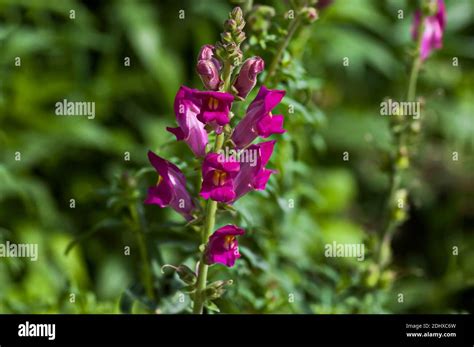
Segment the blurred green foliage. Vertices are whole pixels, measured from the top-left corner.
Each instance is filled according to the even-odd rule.
[[[270,179],[267,190],[250,194],[235,204],[236,212],[220,212],[217,226],[233,221],[248,231],[240,240],[242,258],[231,270],[218,265],[210,268],[210,279],[234,279],[234,284],[216,304],[223,313],[293,313],[474,312],[473,154],[474,144],[473,102],[474,98],[474,4],[469,0],[447,1],[448,20],[443,49],[433,54],[422,70],[418,92],[425,100],[423,125],[410,179],[410,217],[394,238],[392,267],[380,271],[374,258],[380,237],[380,210],[388,191],[387,152],[392,146],[387,120],[379,115],[379,104],[385,97],[400,98],[405,95],[409,68],[410,27],[415,1],[337,0],[321,11],[319,20],[297,31],[270,86],[288,90],[279,111],[285,115],[286,134],[280,136],[270,166],[280,171]],[[163,264],[184,264],[195,267],[199,234],[171,210],[141,204],[147,187],[156,182],[155,174],[147,168],[146,153],[149,148],[179,165],[186,173],[193,192],[199,191],[196,164],[188,148],[164,129],[175,124],[172,106],[175,94],[181,84],[202,88],[194,70],[195,58],[201,45],[215,42],[232,5],[224,1],[80,1],[0,0],[0,241],[39,243],[39,262],[16,258],[0,258],[0,313],[50,313],[186,312],[190,305],[188,296],[182,301],[181,284],[172,272],[159,270]],[[248,12],[246,55],[259,54],[268,66],[289,24],[285,16],[293,1],[254,1],[274,8],[274,12],[265,7],[261,18],[254,18],[256,10]],[[155,301],[145,299],[141,280],[143,266],[129,208],[137,209],[146,238],[156,295]],[[54,104],[64,99],[96,102],[96,117],[59,117],[54,114]],[[366,260],[324,257],[324,244],[334,242],[365,243]],[[344,151],[350,152],[350,161],[341,160]],[[244,104],[236,112],[238,118],[243,117]],[[459,152],[459,161],[452,161],[452,152]],[[350,59],[349,67],[342,66],[344,56]],[[404,293],[404,303],[398,303],[398,293]],[[459,58],[459,67],[452,66],[453,57]],[[453,257],[453,246],[459,247],[459,255]],[[15,66],[15,57],[21,58],[21,66]],[[124,58],[130,57],[130,66],[124,66]],[[70,208],[70,199],[75,199],[75,208]],[[126,151],[130,153],[130,161],[124,160]],[[404,19],[396,17],[402,8]],[[130,256],[123,253],[130,246]],[[22,160],[15,160],[18,151]]]

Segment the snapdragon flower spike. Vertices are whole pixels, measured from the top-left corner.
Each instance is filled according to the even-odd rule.
[[[227,225],[217,229],[210,237],[205,252],[205,257],[204,257],[206,264],[210,265],[218,263],[231,267],[234,266],[236,259],[240,258],[240,254],[238,248],[237,236],[246,234],[244,230],[234,225]]]
[[[264,69],[264,61],[259,57],[253,57],[248,59],[244,62],[236,80],[235,81],[233,86],[237,91],[240,98],[245,98],[255,86],[257,81],[257,77]]]
[[[227,203],[233,200],[236,195],[234,189],[234,179],[240,169],[240,163],[233,160],[226,161],[222,161],[219,154],[210,152],[206,156],[202,168],[202,175],[203,179],[200,194],[204,199],[211,199],[220,202]]]
[[[189,221],[193,219],[192,213],[195,208],[195,206],[186,188],[186,180],[184,175],[178,167],[166,160],[160,157],[151,151],[148,151],[148,157],[150,162],[158,173],[158,181],[156,185],[148,189],[148,194],[145,203],[148,204],[155,204],[163,208],[164,207],[169,206],[182,215]]]
[[[421,41],[420,56],[423,61],[427,59],[431,52],[442,47],[443,34],[446,24],[446,8],[443,0],[437,0],[437,13],[434,15],[425,17],[423,21],[423,31]],[[421,25],[421,20],[422,16],[420,10],[417,10],[415,14],[412,30],[412,36],[415,41],[418,37],[419,32]]]
[[[253,140],[259,136],[266,138],[273,134],[280,134],[286,131],[283,127],[283,115],[272,115],[271,111],[276,107],[285,95],[285,90],[271,90],[262,85],[256,97],[249,106],[244,117],[237,125],[232,135],[232,140],[235,144],[237,148],[243,148],[249,145]]]
[[[206,152],[206,146],[208,142],[208,135],[204,125],[197,117],[201,109],[199,100],[193,97],[193,90],[189,88],[182,86],[179,90],[175,98],[174,107],[176,118],[179,127],[175,128],[167,127],[166,129],[175,135],[178,141],[182,140],[186,142],[194,154],[199,157],[203,157]]]
[[[236,195],[233,201],[234,202],[247,193],[253,190],[264,190],[271,175],[277,171],[265,168],[273,152],[276,141],[268,141],[252,145],[245,149],[247,151],[255,151],[257,154],[256,158],[257,158],[256,164],[252,165],[252,163],[246,162],[242,162],[240,165],[240,170],[235,179],[235,191]]]
[[[218,59],[214,57],[214,46],[210,45],[204,45],[201,49],[198,57],[198,61],[196,69],[205,87],[210,90],[218,90],[222,81],[221,81],[219,73],[222,67],[222,66]]]

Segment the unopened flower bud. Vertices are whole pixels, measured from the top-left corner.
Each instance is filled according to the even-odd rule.
[[[237,44],[241,44],[246,38],[246,36],[244,32],[240,32],[237,36],[235,41],[236,41]]]
[[[243,20],[243,15],[242,11],[240,7],[236,7],[232,10],[231,15],[231,17],[237,21],[238,22],[239,22]]]
[[[254,57],[247,59],[244,63],[234,84],[234,88],[238,91],[238,97],[245,98],[254,87],[256,83],[257,79],[257,75],[263,71],[264,67],[264,61],[259,57]]]
[[[306,7],[301,10],[301,15],[305,23],[308,24],[312,23],[318,19],[318,13],[316,9],[312,7]]]
[[[219,280],[217,281],[212,283],[208,286],[206,288],[204,293],[205,297],[209,300],[214,300],[219,298],[224,294],[226,287],[227,286],[232,285],[233,281],[232,280],[222,281],[224,280]]]
[[[221,82],[219,72],[221,65],[219,61],[214,57],[214,47],[210,45],[206,45],[202,47],[200,52],[198,56],[198,61],[196,69],[205,87],[210,90],[217,90],[219,87]]]
[[[162,267],[162,273],[165,268],[170,268],[174,270],[178,275],[181,280],[185,283],[189,285],[195,285],[197,281],[197,276],[194,271],[185,265],[182,264],[177,267],[174,266],[169,264],[167,264]]]
[[[226,31],[221,34],[221,38],[224,43],[229,43],[233,42],[233,41],[231,33]]]
[[[201,49],[198,56],[198,61],[201,60],[209,60],[213,58],[214,54],[214,47],[211,45],[203,45]]]
[[[235,30],[237,26],[237,24],[235,20],[233,19],[227,19],[224,24],[225,29],[230,30],[228,29],[233,29]]]

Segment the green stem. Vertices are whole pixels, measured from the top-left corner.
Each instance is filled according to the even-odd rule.
[[[421,53],[421,45],[423,36],[424,26],[424,16],[422,15],[420,19],[420,27],[418,28],[417,45],[415,55],[415,59],[412,65],[410,76],[408,89],[407,96],[408,101],[414,101],[416,97],[416,87],[420,69],[422,64]]]
[[[206,287],[207,281],[208,265],[206,265],[204,257],[206,253],[202,252],[200,259],[198,271],[197,285],[194,300],[193,313],[198,314],[203,314],[203,307],[205,300],[203,293]],[[201,244],[206,245],[211,234],[214,229],[217,206],[217,202],[210,199],[207,202],[205,213],[205,220],[201,235]],[[222,147],[224,140],[224,135],[223,133],[216,136],[216,140],[214,148],[214,152],[218,152]]]
[[[137,208],[135,203],[131,203],[128,207],[132,217],[133,225],[133,229],[136,235],[141,259],[143,266],[143,280],[145,288],[147,295],[150,299],[154,299],[153,283],[153,279],[152,274],[150,269],[149,258],[147,249],[146,245],[145,236],[142,230]]]
[[[224,78],[223,89],[225,91],[229,91],[230,89],[230,77],[232,70],[232,66],[229,62],[225,62],[223,68],[223,75],[225,76],[229,76],[228,78]]]
[[[263,84],[269,84],[270,80],[276,71],[281,58],[291,39],[300,25],[300,21],[299,17],[295,18],[290,24],[288,28],[287,34],[284,40],[280,44],[277,49],[276,55],[274,57],[270,65],[268,74],[267,74]]]
[[[205,262],[205,252],[203,251],[200,258],[198,269],[198,275],[196,289],[194,296],[193,314],[202,314],[205,301],[204,293],[207,283],[208,266]],[[206,245],[210,236],[214,229],[217,209],[217,202],[213,200],[209,199],[206,205],[204,221],[203,227],[201,233],[201,244]],[[230,79],[232,72],[232,66],[229,62],[225,62],[223,70],[224,83],[223,85],[224,91],[228,91],[230,88]],[[221,150],[224,143],[224,133],[216,135],[213,151],[217,153]]]
[[[422,63],[421,57],[417,53],[417,57],[414,62],[411,70],[409,84],[407,96],[407,101],[414,101],[416,97],[416,90],[419,73]]]
[[[396,168],[396,164],[394,164],[391,171],[390,184],[390,189],[389,193],[385,207],[385,223],[383,237],[379,250],[379,257],[378,262],[380,267],[384,267],[387,263],[386,254],[390,246],[393,235],[398,225],[398,221],[392,216],[395,196],[398,189],[399,189],[401,181],[401,172]]]
[[[399,134],[396,137],[396,150],[391,171],[390,186],[389,195],[385,207],[385,223],[382,241],[379,250],[379,265],[382,267],[386,265],[387,259],[385,259],[384,254],[390,246],[393,236],[400,222],[393,218],[392,213],[395,202],[394,201],[396,193],[401,187],[402,169],[397,165],[397,161],[400,150],[406,146],[406,136],[405,132],[408,127],[406,124],[401,129]],[[415,101],[416,97],[416,91],[419,74],[422,64],[421,54],[420,56],[422,35],[424,28],[423,23],[425,18],[421,17],[420,22],[421,24],[418,33],[416,51],[410,74],[407,95],[407,101],[410,102]]]
[[[203,252],[201,256],[198,269],[198,273],[197,286],[194,300],[193,313],[198,314],[203,314],[203,306],[205,299],[203,292],[205,290],[207,282],[208,265],[206,265]],[[215,222],[215,217],[217,209],[217,202],[212,200],[208,200],[206,210],[205,223],[202,232],[202,238],[201,240],[202,244],[207,244],[209,236],[210,236],[214,228]]]

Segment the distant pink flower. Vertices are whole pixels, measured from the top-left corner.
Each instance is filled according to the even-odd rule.
[[[210,45],[204,45],[201,49],[198,57],[198,61],[196,69],[205,87],[210,90],[217,90],[221,83],[219,72],[222,67],[218,59],[214,58],[214,46]]]
[[[446,12],[445,5],[443,0],[437,0],[437,12],[435,15],[424,17],[423,26],[423,31],[421,41],[420,55],[422,60],[427,59],[431,52],[442,47],[443,34],[446,24]],[[412,36],[415,41],[418,37],[419,32],[421,25],[421,20],[422,16],[420,10],[417,10],[415,14],[412,30]]]
[[[148,155],[149,160],[156,170],[158,174],[158,182],[155,186],[148,188],[148,195],[145,201],[146,204],[155,204],[161,207],[171,206],[176,211],[185,217],[188,221],[193,219],[192,212],[194,210],[195,206],[186,188],[186,181],[185,177],[178,167],[157,155],[149,150]]]
[[[264,70],[264,61],[259,57],[253,57],[248,59],[244,62],[237,78],[234,84],[239,96],[244,99],[254,87],[257,81],[257,75]]]
[[[285,90],[271,90],[262,85],[256,97],[249,106],[244,117],[237,125],[231,138],[238,148],[243,148],[249,145],[253,140],[259,136],[266,138],[273,134],[280,134],[286,132],[283,128],[283,115],[273,115],[271,112],[279,103],[285,95]]]
[[[220,155],[216,153],[208,153],[205,158],[202,168],[202,174],[203,180],[200,195],[205,199],[211,199],[217,201],[226,203],[231,201],[235,198],[234,183],[234,179],[240,169],[240,164],[235,161],[220,161]]]
[[[210,265],[218,263],[231,267],[234,266],[236,259],[240,258],[240,254],[238,248],[238,242],[236,236],[245,234],[244,230],[234,225],[227,225],[218,229],[210,236],[205,253],[205,260],[206,264]]]
[[[268,169],[265,167],[269,160],[273,152],[276,141],[269,141],[252,145],[245,149],[247,151],[257,151],[257,162],[252,167],[252,163],[244,162],[241,163],[239,172],[235,178],[235,191],[236,195],[234,201],[235,201],[247,193],[253,190],[264,190],[271,174],[276,172],[274,170]]]

